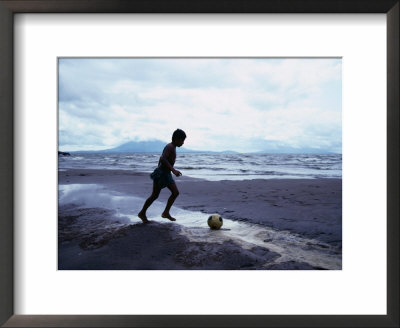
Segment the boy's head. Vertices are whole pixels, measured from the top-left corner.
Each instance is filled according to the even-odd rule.
[[[178,129],[174,131],[172,137],[172,142],[179,146],[179,147],[183,145],[185,138],[186,140],[186,135],[184,131],[180,129]]]

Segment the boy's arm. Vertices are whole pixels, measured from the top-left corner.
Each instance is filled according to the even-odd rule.
[[[164,149],[159,161],[160,162],[165,166],[169,168],[172,171],[174,171],[174,169],[173,167],[168,160],[168,158],[172,150],[171,146],[167,145]]]
[[[174,150],[172,145],[167,145],[164,149],[159,161],[160,162],[170,169],[176,176],[180,176],[183,174],[179,171],[174,169],[174,168],[168,160],[168,158],[173,150]]]

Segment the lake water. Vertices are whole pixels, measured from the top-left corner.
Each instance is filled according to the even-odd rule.
[[[191,177],[217,181],[222,180],[234,180],[284,178],[304,179],[321,178],[342,178],[342,154],[216,154],[182,153],[178,152],[176,161],[175,168],[181,171],[183,175]],[[72,153],[71,156],[59,156],[59,169],[79,168],[84,169],[113,169],[130,170],[138,172],[152,172],[157,165],[160,155],[155,153]]]

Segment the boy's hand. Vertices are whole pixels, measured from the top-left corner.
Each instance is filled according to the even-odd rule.
[[[179,171],[174,169],[173,171],[174,175],[178,177],[182,175],[183,174]]]

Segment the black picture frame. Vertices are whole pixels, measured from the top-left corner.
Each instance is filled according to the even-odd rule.
[[[87,1],[67,0],[0,0],[0,148],[2,153],[0,159],[0,323],[5,327],[240,327],[399,327],[399,161],[399,27],[399,0],[196,0],[91,0]],[[14,17],[15,13],[384,13],[387,17],[387,315],[257,315],[247,316],[215,315],[211,316],[195,315],[116,315],[14,315],[13,224],[14,193],[13,182],[14,171],[13,150],[13,37]]]

